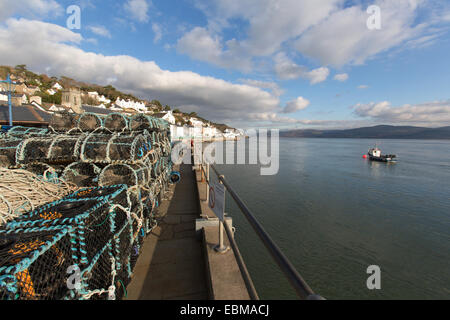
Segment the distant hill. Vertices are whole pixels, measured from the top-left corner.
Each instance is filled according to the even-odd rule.
[[[396,126],[380,125],[380,126],[357,128],[358,129],[335,130],[315,130],[311,129],[303,130],[292,130],[279,132],[281,137],[302,138],[358,138],[381,139],[450,139],[450,127],[432,128],[408,126]]]

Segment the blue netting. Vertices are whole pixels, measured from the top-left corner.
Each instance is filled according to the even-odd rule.
[[[54,175],[55,181],[60,178],[81,188],[77,192],[56,201],[48,203],[9,222],[0,229],[0,299],[118,299],[122,298],[142,248],[145,237],[156,224],[154,215],[164,191],[170,183],[175,181],[170,156],[171,149],[169,127],[166,121],[143,115],[137,115],[131,118],[118,114],[105,117],[88,114],[80,115],[60,114],[53,117],[51,130],[23,128],[12,128],[11,134],[4,134],[0,140],[0,166],[19,167],[39,175]],[[79,286],[72,288],[67,287],[67,268],[77,266],[80,272]],[[16,247],[22,249],[20,258],[12,249]]]

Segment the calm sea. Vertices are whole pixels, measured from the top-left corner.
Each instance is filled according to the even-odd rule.
[[[329,299],[450,299],[450,141],[387,140],[378,142],[383,153],[397,154],[400,160],[395,164],[375,163],[361,158],[376,141],[360,139],[296,139],[280,138],[280,170],[276,176],[261,176],[259,166],[237,165],[221,165],[217,167],[256,215],[267,231],[290,259],[314,291]],[[227,198],[226,210],[233,219],[237,230],[236,238],[260,296],[264,299],[294,299],[295,294],[274,263],[231,198]],[[381,290],[368,291],[366,283],[369,276],[366,272],[369,265],[378,265],[381,269]]]

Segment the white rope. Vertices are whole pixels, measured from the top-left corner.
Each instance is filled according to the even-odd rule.
[[[31,211],[35,208],[46,203],[58,200],[78,189],[75,185],[68,183],[61,179],[53,177],[50,182],[46,180],[46,176],[49,170],[46,170],[43,177],[38,176],[28,171],[20,169],[12,169],[0,168],[0,226],[27,212]]]

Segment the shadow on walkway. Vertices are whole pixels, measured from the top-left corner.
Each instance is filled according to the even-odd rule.
[[[158,210],[158,225],[145,240],[142,251],[134,270],[133,278],[127,289],[128,293],[128,300],[168,300],[172,299],[179,300],[204,300],[208,299],[205,268],[201,242],[195,237],[195,221],[200,215],[200,210],[198,202],[198,194],[195,182],[195,173],[190,165],[181,165],[180,169],[182,177],[180,183],[170,187],[169,192],[165,195],[172,200],[164,200]]]

